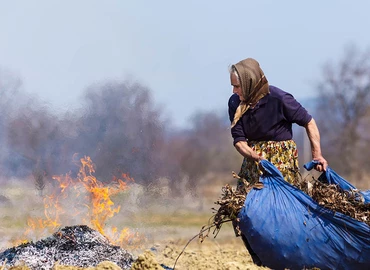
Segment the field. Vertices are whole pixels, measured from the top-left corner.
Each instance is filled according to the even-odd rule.
[[[212,208],[219,207],[213,203],[221,196],[221,188],[226,184],[235,185],[235,181],[231,176],[214,177],[210,176],[199,183],[195,194],[191,194],[183,186],[184,193],[176,197],[172,196],[168,189],[168,184],[165,179],[157,186],[144,187],[133,182],[126,186],[121,187],[105,185],[100,186],[94,182],[85,183],[77,182],[66,182],[58,186],[47,183],[41,194],[35,187],[33,178],[25,179],[9,179],[1,181],[0,202],[1,209],[0,228],[0,251],[17,246],[22,243],[44,239],[66,226],[86,225],[95,230],[102,232],[113,244],[121,246],[143,264],[133,264],[133,270],[144,269],[186,269],[268,269],[254,265],[241,239],[235,236],[234,231],[230,223],[225,223],[215,238],[212,228],[208,236],[201,244],[198,236],[203,226],[207,226],[214,212]]]
[[[128,230],[124,241],[119,242],[121,246],[136,257],[145,257],[148,265],[162,264],[172,269],[176,263],[175,269],[260,269],[253,264],[249,255],[240,238],[235,237],[232,225],[226,222],[215,239],[212,231],[202,244],[196,236],[212,215],[211,207],[217,207],[214,203],[221,191],[221,183],[216,183],[211,187],[207,185],[200,187],[200,195],[196,196],[185,195],[178,198],[170,198],[165,187],[145,191],[141,186],[134,184],[124,191],[112,195],[111,199],[115,207],[121,207],[111,218],[102,219],[108,237],[115,241],[111,228],[115,227],[119,230]],[[33,178],[21,180],[14,179],[3,183],[0,195],[1,212],[0,227],[0,245],[1,251],[11,247],[19,245],[22,241],[36,241],[49,236],[62,227],[83,224],[95,229],[89,220],[88,213],[81,208],[77,210],[76,206],[89,203],[80,201],[89,193],[76,195],[72,190],[57,199],[58,205],[48,205],[49,218],[57,219],[57,226],[40,227],[40,224],[47,225],[53,225],[49,222],[45,222],[45,207],[44,200],[51,194],[52,186],[46,186],[42,197],[34,187]],[[29,222],[30,218],[34,222]],[[55,210],[51,210],[54,206]]]

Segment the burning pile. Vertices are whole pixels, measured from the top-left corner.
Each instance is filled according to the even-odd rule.
[[[50,234],[58,228],[69,222],[68,217],[78,220],[78,224],[85,224],[89,225],[107,238],[112,244],[123,246],[130,242],[130,245],[139,244],[143,241],[142,237],[135,232],[130,231],[127,227],[120,230],[114,226],[106,228],[107,221],[115,216],[120,210],[120,205],[116,206],[112,200],[112,196],[128,189],[128,183],[135,181],[126,174],[122,174],[120,178],[115,177],[109,184],[99,181],[94,175],[95,171],[95,167],[90,157],[87,156],[80,159],[80,169],[77,178],[73,178],[68,174],[60,176],[53,176],[53,179],[58,183],[53,194],[44,197],[44,217],[40,218],[30,218],[27,222],[28,227],[24,234],[25,239],[29,239],[33,234],[47,230]]]
[[[53,177],[58,183],[53,194],[44,196],[44,218],[30,218],[27,223],[28,227],[25,231],[24,236],[27,240],[33,235],[39,236],[38,232],[47,232],[53,235],[37,241],[29,241],[6,250],[0,253],[0,268],[25,265],[32,270],[40,270],[52,269],[56,265],[66,265],[78,267],[94,267],[105,260],[116,264],[123,269],[130,269],[133,262],[133,256],[121,247],[128,245],[132,247],[140,244],[144,241],[142,236],[125,228],[121,230],[113,226],[106,228],[107,221],[121,211],[119,206],[115,206],[111,197],[119,192],[127,190],[129,182],[134,180],[124,173],[118,178],[114,178],[111,183],[105,184],[94,177],[95,167],[89,157],[80,158],[81,166],[77,178],[73,178],[69,175]],[[68,217],[78,218],[80,224],[90,224],[91,228],[86,225],[64,226],[63,223],[68,223]]]
[[[55,233],[51,236],[36,242],[30,242],[14,247],[8,249],[0,253],[0,265],[4,265],[4,262],[8,266],[26,265],[32,270],[38,270],[43,269],[45,270],[52,269],[55,264],[83,267],[95,266],[104,261],[109,261],[113,262],[123,269],[130,269],[133,262],[133,256],[128,252],[118,246],[111,245],[108,239],[98,232],[84,225],[80,226],[75,226],[65,227]]]

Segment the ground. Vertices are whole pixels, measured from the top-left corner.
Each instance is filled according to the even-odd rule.
[[[230,239],[230,241],[207,241],[200,244],[198,243],[190,244],[178,259],[175,269],[214,269],[225,270],[248,269],[264,269],[255,265],[254,265],[246,249],[241,243],[241,239]],[[182,249],[184,247],[185,241],[180,240],[174,242],[166,243],[162,251],[155,255],[157,261],[162,262],[166,265],[173,267],[173,265]]]
[[[215,239],[211,231],[208,237],[201,244],[198,237],[194,237],[199,233],[203,225],[206,225],[213,214],[212,208],[219,195],[221,187],[215,186],[214,193],[204,190],[203,197],[185,196],[178,198],[171,198],[164,194],[144,194],[136,187],[123,194],[117,194],[112,199],[115,204],[120,206],[120,211],[105,223],[106,228],[114,227],[121,228],[127,228],[136,234],[121,248],[127,249],[136,258],[144,259],[140,269],[156,269],[155,265],[161,264],[168,269],[196,269],[261,269],[254,265],[241,239],[236,237],[230,223],[225,223]],[[14,180],[3,185],[1,193],[3,200],[0,201],[2,209],[0,224],[0,251],[17,245],[22,241],[36,241],[49,236],[59,228],[44,230],[33,229],[32,233],[27,235],[24,233],[30,230],[28,218],[44,218],[44,198],[34,188],[30,180],[26,185],[24,181]],[[93,228],[90,224],[86,224],[86,218],[79,218],[74,215],[67,215],[70,208],[66,207],[64,213],[60,216],[61,226],[70,226],[83,223]],[[73,201],[69,197],[67,206],[73,205]],[[59,265],[58,270],[68,270]],[[115,269],[107,267],[98,269]],[[59,203],[58,208],[64,205]]]

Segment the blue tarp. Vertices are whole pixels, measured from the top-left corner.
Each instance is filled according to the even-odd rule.
[[[322,269],[370,269],[370,226],[341,213],[336,213],[320,206],[309,196],[300,190],[286,182],[277,168],[268,161],[262,160],[262,166],[266,169],[260,180],[265,186],[261,189],[253,189],[248,193],[244,206],[239,213],[240,223],[240,229],[247,239],[250,245],[265,266],[275,269],[304,269],[316,267]],[[344,189],[355,188],[329,168],[320,177],[331,183],[336,183]],[[365,201],[370,202],[370,191],[363,192]]]
[[[356,190],[356,187],[354,186],[339,175],[329,167],[328,167],[325,173],[322,174],[319,178],[319,180],[325,183],[338,185],[343,191],[347,191]],[[361,193],[365,203],[370,203],[370,190],[366,190],[368,191],[362,191],[358,192]],[[313,161],[310,162],[305,164],[304,168],[308,170],[312,170],[317,162]]]

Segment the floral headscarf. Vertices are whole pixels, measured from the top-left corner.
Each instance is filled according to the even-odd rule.
[[[248,110],[251,105],[255,105],[258,101],[269,93],[269,85],[267,80],[259,64],[256,60],[251,58],[246,58],[248,59],[243,60],[232,66],[232,69],[235,69],[238,75],[242,90],[244,101],[241,101],[236,111],[231,127],[233,127],[247,110]]]

